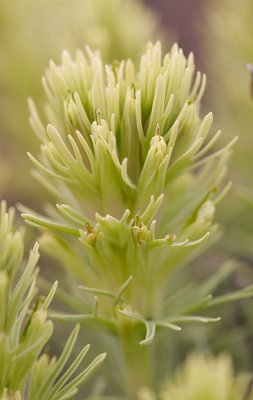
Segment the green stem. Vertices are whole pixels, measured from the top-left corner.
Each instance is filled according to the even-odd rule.
[[[120,345],[122,350],[125,372],[125,385],[127,398],[130,400],[137,400],[139,391],[143,386],[152,388],[152,371],[151,367],[152,363],[151,356],[151,346],[142,346],[138,343],[145,337],[145,330],[140,326],[136,324],[127,324],[122,327],[119,335]]]

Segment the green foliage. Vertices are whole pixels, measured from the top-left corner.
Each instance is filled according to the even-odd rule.
[[[36,266],[39,256],[37,243],[30,253],[27,265],[16,284],[16,273],[22,258],[23,247],[22,232],[13,230],[13,222],[14,212],[12,208],[6,213],[6,205],[2,202],[0,223],[1,241],[0,298],[1,309],[0,318],[0,399],[5,400],[13,399],[18,400],[24,399],[43,400],[60,400],[73,398],[78,388],[95,369],[100,365],[104,358],[104,353],[97,357],[87,368],[77,375],[74,375],[85,355],[89,346],[84,348],[79,355],[65,371],[64,375],[60,376],[69,359],[78,334],[79,326],[75,328],[69,338],[58,360],[54,357],[50,359],[47,354],[40,354],[44,346],[51,337],[53,330],[53,323],[47,319],[47,311],[56,290],[57,281],[53,286],[46,298],[38,297],[36,283],[38,272]]]
[[[2,201],[1,205],[0,224],[0,252],[1,256],[0,261],[0,273],[6,274],[6,279],[11,280],[16,273],[20,265],[23,255],[24,250],[23,241],[23,233],[22,229],[15,231],[13,229],[13,222],[15,213],[12,207],[7,213],[6,203]]]

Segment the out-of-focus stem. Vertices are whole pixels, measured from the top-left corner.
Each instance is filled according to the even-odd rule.
[[[125,380],[125,386],[127,398],[130,400],[137,400],[139,390],[144,387],[152,388],[153,383],[152,374],[151,346],[142,346],[138,343],[145,337],[145,332],[143,328],[135,324],[130,324],[128,325],[124,325],[121,330],[119,336],[120,345],[122,349],[122,353],[124,362]]]

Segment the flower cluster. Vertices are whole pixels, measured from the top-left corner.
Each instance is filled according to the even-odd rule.
[[[43,92],[41,91],[40,78],[49,57],[58,58],[64,48],[74,50],[86,43],[99,50],[107,62],[117,59],[131,57],[134,61],[138,60],[144,49],[148,40],[156,40],[165,36],[161,29],[159,18],[140,0],[105,0],[74,0],[74,3],[67,0],[53,0],[49,3],[45,1],[22,0],[22,5],[16,7],[15,0],[2,0],[0,4],[0,44],[2,55],[2,61],[0,65],[0,97],[1,143],[9,157],[2,157],[0,161],[1,168],[0,189],[2,196],[21,200],[27,204],[38,203],[41,198],[40,192],[33,190],[32,180],[28,179],[30,165],[23,162],[24,153],[28,150],[36,149],[36,142],[32,136],[27,133],[29,129],[26,99],[30,95],[36,96],[37,102],[42,104]],[[16,170],[24,171],[17,178]],[[11,117],[14,108],[16,118]],[[20,58],[22,58],[22,69],[20,69]],[[10,180],[16,184],[7,185]]]
[[[224,354],[214,357],[197,354],[191,354],[177,371],[165,384],[163,389],[158,397],[147,388],[142,388],[139,393],[139,400],[216,400],[233,400],[244,399],[250,400],[253,398],[252,385],[250,378],[247,374],[235,376],[233,364],[231,359],[228,355]]]
[[[229,189],[230,184],[220,190],[227,169],[226,163],[233,141],[223,148],[213,151],[213,147],[220,135],[220,131],[213,135],[209,133],[213,118],[211,112],[201,119],[199,114],[200,102],[205,86],[206,77],[195,71],[193,54],[186,58],[176,44],[163,58],[160,43],[148,45],[137,69],[131,60],[119,62],[104,66],[100,56],[87,48],[85,53],[78,51],[74,60],[65,50],[62,57],[62,65],[57,66],[51,61],[43,81],[45,92],[47,97],[46,114],[40,117],[34,103],[30,100],[31,124],[42,143],[39,160],[28,154],[36,168],[35,175],[54,195],[57,203],[56,208],[48,207],[49,217],[44,217],[25,210],[23,216],[31,224],[44,228],[43,246],[64,264],[66,269],[72,272],[84,286],[86,300],[92,309],[90,314],[74,316],[81,321],[94,319],[98,322],[116,329],[123,316],[146,326],[146,337],[140,344],[147,344],[152,341],[157,327],[166,327],[177,330],[182,329],[176,324],[186,321],[207,322],[213,320],[195,313],[227,299],[213,300],[209,290],[214,290],[221,279],[213,279],[210,284],[205,283],[194,292],[185,293],[183,303],[178,307],[169,307],[180,288],[168,292],[168,283],[174,271],[203,249],[202,243],[217,229],[213,219],[216,205]],[[93,307],[89,293],[105,299]],[[251,296],[251,288],[235,296]]]
[[[241,376],[235,377],[234,369],[231,358],[228,355],[222,354],[217,357],[194,355],[189,356],[181,368],[177,372],[174,378],[170,379],[165,386],[161,396],[161,400],[200,400],[204,399],[213,400],[232,400],[245,399],[250,400],[253,398],[253,394],[250,388],[250,380],[248,376]]]

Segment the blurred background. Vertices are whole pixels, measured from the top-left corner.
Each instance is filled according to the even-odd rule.
[[[193,50],[198,70],[207,73],[208,81],[202,112],[213,110],[215,119],[215,127],[223,130],[223,141],[227,142],[236,135],[240,137],[231,159],[229,177],[235,184],[220,208],[217,219],[222,223],[224,232],[222,238],[206,256],[188,270],[196,274],[196,279],[201,279],[197,272],[199,265],[212,269],[227,258],[235,258],[239,266],[237,273],[224,285],[234,289],[239,288],[252,281],[253,245],[253,114],[252,81],[246,64],[253,63],[253,0],[148,0],[141,2],[134,0],[0,0],[0,47],[1,51],[0,66],[0,185],[1,197],[6,199],[9,205],[20,202],[35,209],[40,208],[47,195],[34,180],[30,173],[31,166],[26,155],[27,150],[37,155],[39,143],[28,123],[29,114],[26,100],[30,95],[39,105],[43,104],[43,91],[41,79],[51,57],[59,64],[62,50],[66,48],[73,52],[87,44],[93,48],[99,48],[106,62],[131,57],[137,63],[147,41],[161,39],[165,51],[169,49],[172,43],[177,41],[186,54]],[[164,358],[168,352],[179,359],[189,348],[211,346],[214,351],[226,350],[231,352],[241,368],[253,369],[253,349],[252,343],[253,323],[252,302],[248,301],[226,309],[222,326],[188,331],[180,348],[181,353],[175,354],[173,342],[168,343],[168,349],[163,350]]]

